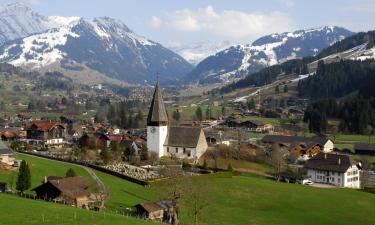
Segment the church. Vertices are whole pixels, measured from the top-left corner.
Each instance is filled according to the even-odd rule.
[[[200,158],[207,149],[208,145],[202,128],[198,127],[169,126],[167,113],[165,107],[159,84],[157,81],[153,96],[147,119],[147,146],[150,152],[154,152],[158,154],[159,157],[166,156],[174,156],[178,158],[188,158],[196,160]]]

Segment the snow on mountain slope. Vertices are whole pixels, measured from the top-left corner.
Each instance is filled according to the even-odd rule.
[[[59,26],[70,23],[72,21],[77,19],[79,17],[47,17],[39,14],[33,11],[28,7],[18,3],[11,4],[0,6],[0,45],[7,41],[25,37],[29,35],[46,31],[48,29],[61,27]]]
[[[69,23],[42,33],[31,35],[25,38],[9,41],[0,47],[0,61],[19,66],[23,66],[35,69],[39,69],[58,63],[62,68],[79,71],[83,67],[87,67],[98,72],[110,77],[126,81],[130,83],[142,83],[146,81],[154,81],[156,72],[159,72],[161,81],[174,81],[191,70],[192,66],[181,57],[157,43],[149,40],[133,32],[122,21],[104,17],[89,19],[85,18],[75,19],[71,19]],[[63,23],[68,21],[57,19]]]
[[[185,82],[198,81],[201,83],[228,82],[255,72],[265,67],[284,62],[292,59],[315,55],[325,48],[340,40],[352,35],[353,33],[343,28],[331,26],[321,27],[322,28],[302,30],[291,32],[287,32],[279,34],[274,34],[262,37],[252,43],[252,44],[232,46],[205,59],[197,65],[195,69],[185,77]]]
[[[214,42],[212,41],[200,41],[202,42],[191,43],[193,44],[181,45],[171,45],[166,47],[168,47],[172,50],[180,55],[189,62],[194,65],[196,65],[205,58],[227,48],[231,45],[229,41]]]

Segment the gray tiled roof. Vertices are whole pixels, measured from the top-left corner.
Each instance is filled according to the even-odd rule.
[[[185,147],[189,147],[194,148],[197,146],[202,129],[199,127],[170,127],[168,130],[168,134],[164,145],[166,146]]]
[[[158,125],[162,124],[166,125],[168,121],[168,119],[163,99],[160,89],[159,84],[159,82],[157,82],[153,96],[147,119],[147,124],[152,126],[154,125]]]
[[[6,146],[5,145],[1,140],[0,142],[0,154],[13,155],[15,155],[13,151]]]

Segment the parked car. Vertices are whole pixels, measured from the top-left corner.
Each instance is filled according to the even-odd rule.
[[[311,185],[315,183],[313,182],[309,180],[303,183],[306,185]]]
[[[371,175],[375,175],[375,171],[373,170],[371,171],[370,172]]]

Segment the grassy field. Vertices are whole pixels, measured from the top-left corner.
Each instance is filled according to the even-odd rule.
[[[254,121],[259,121],[265,124],[270,124],[274,126],[280,126],[280,119],[278,118],[268,118],[253,116],[246,116],[241,119],[243,121],[251,120]]]
[[[198,107],[199,106],[185,106],[187,107],[183,107],[179,108],[183,111],[180,112],[181,120],[191,120],[195,118],[195,113]],[[211,109],[211,116],[215,118],[217,118],[221,116],[222,114],[222,107],[220,106],[212,106]],[[200,105],[200,106],[202,110],[203,119],[207,118],[206,117],[206,111],[208,107],[207,102]],[[168,116],[169,114],[171,118],[174,110],[175,111],[176,110],[175,107],[168,107],[167,110]],[[228,115],[232,114],[234,111],[234,109],[230,107],[226,107],[226,109],[225,114]]]
[[[43,159],[26,155],[22,155],[18,154],[17,159],[26,160],[30,167],[31,173],[31,188],[38,186],[43,180],[45,176],[65,176],[66,171],[70,168],[73,168],[76,173],[81,176],[85,177],[91,184],[91,191],[96,191],[96,184],[92,177],[81,167],[69,164],[53,161]],[[17,177],[17,171],[9,171],[5,172],[0,170],[0,181],[4,181],[9,183],[13,176],[14,182],[14,188]]]
[[[99,213],[91,211],[78,209],[68,206],[45,202],[32,200],[4,194],[0,194],[0,225],[136,225],[157,224],[147,221],[110,214]]]
[[[343,134],[335,135],[335,136],[331,134],[330,133],[329,137],[336,142],[354,142],[352,143],[358,142],[369,143],[370,140],[370,143],[375,143],[375,138],[373,135],[369,140],[369,136],[367,135],[347,135]]]
[[[371,216],[375,214],[375,195],[356,190],[344,189],[323,189],[294,184],[280,183],[261,177],[246,175],[229,178],[219,178],[215,175],[204,175],[196,178],[208,188],[211,201],[204,209],[200,217],[200,224],[212,224],[223,225],[227,224],[288,225],[295,225],[338,224],[343,225],[355,223],[365,225],[375,224],[375,217]],[[146,221],[134,221],[108,214],[100,214],[48,203],[23,199],[17,199],[13,196],[0,195],[0,225],[26,224],[142,224]],[[108,187],[110,195],[106,202],[107,209],[116,211],[123,210],[139,203],[160,199],[164,191],[162,185],[156,184],[149,187],[145,187],[96,171],[97,174]],[[32,171],[37,174],[32,183],[39,182],[46,170],[49,174],[62,175],[70,165],[24,156],[20,158],[26,158],[32,165]],[[181,204],[181,224],[193,224],[191,204]],[[46,214],[45,223],[41,223],[43,211]],[[80,171],[80,167],[75,170],[85,176],[84,171]],[[253,169],[258,170],[264,169],[253,165]],[[74,220],[75,212],[79,213]],[[31,212],[30,208],[36,209]]]
[[[308,225],[325,224],[352,224],[354,220],[360,224],[369,225],[375,223],[375,218],[371,217],[375,212],[375,195],[356,190],[344,189],[323,189],[293,184],[277,183],[271,180],[265,178],[253,176],[238,176],[230,178],[216,178],[211,175],[207,175],[196,178],[204,180],[206,186],[210,187],[210,195],[212,199],[212,204],[208,204],[203,211],[200,224],[247,224],[270,225],[274,224],[297,225],[304,224]],[[107,207],[117,209],[123,209],[137,203],[156,199],[160,193],[161,187],[157,185],[148,188],[137,185],[100,173],[97,174],[109,187],[111,195],[107,203]],[[181,216],[182,224],[192,224],[192,213],[190,205],[181,205]],[[336,202],[340,202],[339,206]]]

